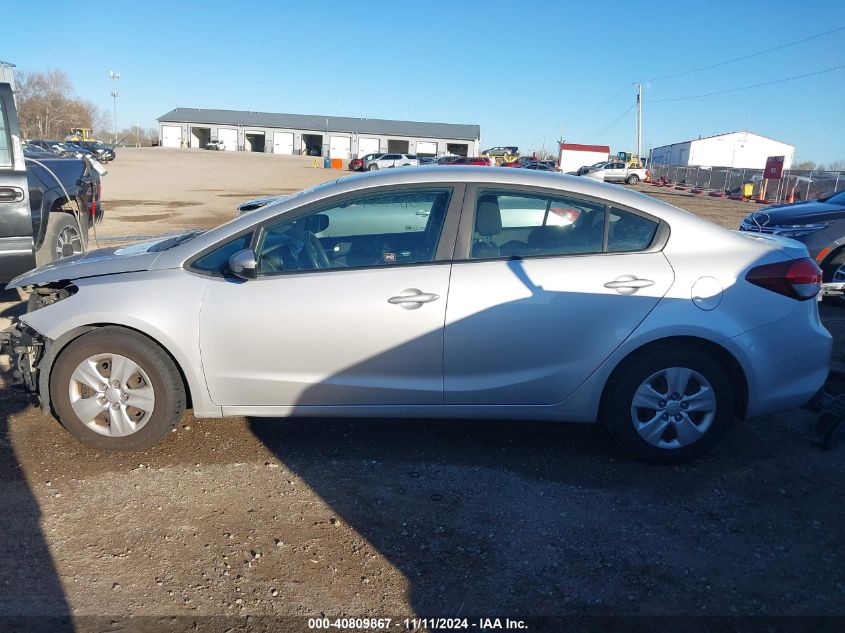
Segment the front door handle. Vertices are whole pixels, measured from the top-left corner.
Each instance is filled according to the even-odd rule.
[[[16,187],[0,187],[0,202],[15,202],[23,200],[23,190]]]
[[[615,290],[620,294],[632,294],[636,292],[640,289],[654,285],[654,281],[647,279],[638,278],[633,275],[623,275],[614,280],[606,283],[605,282],[604,287]]]
[[[399,294],[388,299],[388,303],[395,305],[399,305],[403,308],[409,310],[420,308],[423,303],[427,303],[435,301],[439,299],[439,295],[431,293],[425,293],[418,289],[414,288],[402,290]]]

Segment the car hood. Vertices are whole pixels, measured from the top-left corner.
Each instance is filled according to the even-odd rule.
[[[6,287],[8,289],[47,284],[47,283],[113,274],[143,271],[148,270],[165,249],[161,248],[164,243],[181,237],[181,235],[169,235],[147,241],[112,247],[99,249],[57,260],[26,272],[13,279]]]
[[[768,206],[756,212],[759,221],[765,225],[802,224],[817,221],[827,221],[845,218],[845,206],[816,201],[806,201],[798,203]],[[769,215],[769,222],[763,223],[763,214]]]

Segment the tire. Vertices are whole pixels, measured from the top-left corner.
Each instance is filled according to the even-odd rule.
[[[640,179],[639,178],[636,174],[632,174],[627,177],[627,178],[625,182],[630,185],[634,185],[638,183],[639,183]]]
[[[680,464],[699,457],[712,448],[724,435],[733,419],[734,401],[733,389],[724,369],[712,356],[696,346],[678,346],[653,348],[627,360],[613,373],[602,398],[601,420],[614,438],[624,449],[643,461],[664,464]],[[677,398],[679,384],[684,384],[684,372],[689,372],[686,390]],[[649,402],[654,407],[635,407],[635,402]],[[707,410],[691,410],[706,404]],[[646,439],[650,430],[653,434],[650,440]],[[670,379],[676,391],[672,393]],[[647,383],[653,391],[645,389]],[[713,401],[709,402],[708,393]]]
[[[60,423],[79,441],[97,449],[111,451],[138,451],[151,447],[175,427],[184,414],[186,403],[185,389],[179,372],[169,355],[152,340],[134,331],[119,327],[110,326],[91,331],[74,340],[61,351],[53,366],[49,381],[51,401]],[[84,376],[88,370],[97,372],[96,380],[103,379],[103,385],[92,390],[83,386],[94,381],[80,382],[75,376]],[[118,361],[126,368],[120,377],[124,384],[118,389],[112,389],[111,372]],[[80,409],[97,412],[97,417],[83,421],[78,413]],[[151,411],[133,407],[132,402],[144,406],[151,396],[152,401]],[[76,375],[78,367],[87,367]],[[103,392],[102,386],[110,387]]]
[[[823,276],[823,282],[827,283],[841,280],[845,283],[845,249],[837,254],[822,266]],[[841,307],[845,307],[845,296],[827,296],[822,300],[828,305]]]
[[[66,210],[53,210],[49,215],[44,240],[35,253],[36,265],[40,266],[70,255],[84,252],[87,241],[87,223],[83,219],[85,237],[84,241],[78,224],[73,214]],[[59,256],[59,251],[64,252],[64,255]]]
[[[368,166],[368,171],[375,171],[379,169],[378,165],[374,164]]]

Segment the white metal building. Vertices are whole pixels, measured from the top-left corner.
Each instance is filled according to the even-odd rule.
[[[317,155],[345,159],[377,152],[414,154],[422,156],[462,155],[475,156],[479,153],[480,126],[472,125],[357,118],[208,109],[177,108],[158,118],[161,145],[165,147],[181,147],[204,148],[210,139],[223,141],[226,150],[234,150],[294,155]]]
[[[749,169],[763,169],[768,156],[784,156],[784,170],[791,167],[795,150],[794,146],[747,131],[737,131],[653,148],[650,155],[652,164],[667,164],[685,166],[727,167]]]
[[[601,161],[609,160],[610,146],[589,145],[570,143],[560,143],[559,164],[561,171],[565,172],[577,171],[580,167],[592,165]]]

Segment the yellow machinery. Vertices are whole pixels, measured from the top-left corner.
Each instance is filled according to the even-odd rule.
[[[93,134],[93,130],[88,128],[72,128],[70,134],[65,139],[66,141],[73,142],[80,142],[85,141],[96,142],[97,140]]]

